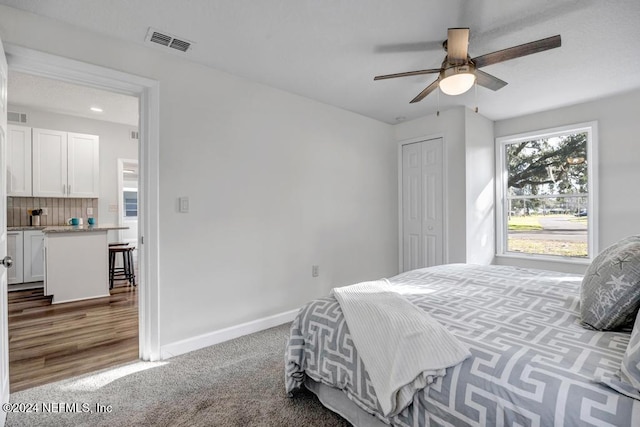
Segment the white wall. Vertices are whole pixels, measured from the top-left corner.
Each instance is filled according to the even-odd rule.
[[[459,107],[447,111],[395,125],[395,136],[398,143],[418,137],[440,135],[444,136],[446,172],[445,195],[447,201],[447,263],[461,262],[483,264],[492,264],[495,253],[494,185],[494,153],[493,122],[465,107]]]
[[[446,179],[444,195],[447,201],[446,213],[447,217],[447,252],[446,261],[450,263],[466,262],[466,210],[465,189],[466,185],[465,172],[465,108],[461,107],[441,112],[439,116],[432,115],[394,125],[395,138],[398,143],[418,137],[443,136],[445,148],[445,161]]]
[[[466,262],[485,265],[493,263],[495,255],[495,171],[494,166],[495,160],[493,128],[493,121],[469,109],[465,109],[466,197]]]
[[[176,55],[95,34],[62,23],[2,6],[0,10],[0,37],[7,42],[160,80],[160,306],[161,346],[219,329],[293,309],[314,297],[325,295],[331,287],[397,273],[397,180],[396,147],[391,126],[364,117],[189,62]],[[190,196],[190,214],[177,212],[177,197]],[[311,265],[320,265],[320,278],[311,278]]]
[[[640,234],[640,151],[640,90],[573,106],[496,122],[494,127],[496,137],[500,137],[548,128],[596,120],[598,122],[599,162],[598,166],[599,188],[598,212],[599,250],[603,249],[624,237],[634,234]],[[565,271],[582,272],[586,269],[585,265],[563,265],[556,263],[528,263],[500,258],[499,263],[517,263],[524,265]]]
[[[130,139],[130,131],[138,129],[132,126],[43,111],[25,106],[9,104],[9,111],[14,111],[28,113],[28,123],[23,124],[30,127],[98,135],[100,139],[100,196],[98,200],[98,218],[101,224],[118,224],[118,214],[117,210],[118,200],[117,167],[117,158],[123,158],[138,159],[138,141]],[[117,231],[109,231],[110,241],[118,240]]]

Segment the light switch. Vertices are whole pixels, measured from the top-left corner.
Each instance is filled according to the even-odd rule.
[[[88,207],[87,210],[87,215],[93,215],[93,209],[92,207]]]
[[[188,213],[189,211],[189,198],[187,197],[179,197],[179,212],[184,213]]]

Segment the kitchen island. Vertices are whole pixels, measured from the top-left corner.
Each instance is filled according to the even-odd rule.
[[[48,226],[43,228],[45,253],[45,271],[44,294],[53,296],[52,303],[55,304],[79,300],[109,296],[108,245],[107,231],[112,230],[121,230],[129,227],[113,225],[85,225],[83,226]]]

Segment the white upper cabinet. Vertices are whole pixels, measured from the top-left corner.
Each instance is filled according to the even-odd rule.
[[[7,127],[8,136],[7,151],[7,195],[27,197],[32,196],[32,149],[31,128],[23,126],[9,125]]]
[[[38,197],[66,197],[68,192],[67,187],[67,132],[48,130],[33,128],[33,196]]]
[[[96,198],[99,196],[99,137],[94,135],[81,134],[75,133],[68,133],[68,161],[67,166],[68,170],[67,174],[68,180],[68,197],[83,198],[81,197]]]
[[[33,197],[56,197],[95,198],[99,197],[99,136],[40,129],[33,128],[32,153],[33,163]]]

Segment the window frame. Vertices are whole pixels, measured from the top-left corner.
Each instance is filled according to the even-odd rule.
[[[597,121],[586,122],[504,136],[496,138],[496,165],[496,257],[498,257],[578,264],[589,264],[598,253],[598,166],[598,138]],[[508,206],[506,194],[506,184],[508,177],[508,171],[506,165],[506,148],[509,144],[581,132],[587,133],[588,202],[587,233],[588,256],[583,258],[558,255],[507,252],[508,227],[507,220],[508,216],[507,212]]]

